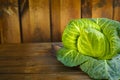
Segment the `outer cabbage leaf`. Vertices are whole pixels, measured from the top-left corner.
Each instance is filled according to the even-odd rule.
[[[65,48],[61,48],[57,53],[57,59],[61,62],[66,66],[71,67],[80,65],[81,70],[87,73],[91,78],[96,79],[104,79],[115,80],[119,80],[120,78],[120,54],[114,57],[110,60],[99,60],[95,58],[88,56],[86,56],[78,52],[78,51]]]
[[[92,78],[97,79],[102,79],[115,80],[119,80],[120,78],[120,55],[117,56],[112,58],[112,60],[100,60],[92,58],[89,59],[91,60],[86,61],[84,64],[80,65],[80,68],[85,72]]]
[[[78,51],[65,48],[61,48],[57,53],[57,59],[61,62],[66,66],[73,67],[73,66],[77,66],[83,63],[88,59],[90,59],[88,57],[83,55],[78,52]]]

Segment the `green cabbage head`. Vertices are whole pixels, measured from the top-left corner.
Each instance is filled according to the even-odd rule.
[[[61,62],[66,66],[72,67],[75,66],[80,66],[81,70],[87,73],[91,78],[98,79],[118,80],[120,80],[120,41],[120,23],[117,21],[105,18],[84,18],[82,19],[72,20],[66,27],[63,33],[62,38],[63,46],[57,53],[57,59]]]
[[[80,53],[84,55],[86,55],[100,59],[110,59],[117,54],[120,50],[120,23],[116,21],[104,18],[102,18],[88,19],[85,18],[83,19],[74,20],[70,21],[70,23],[66,26],[66,30],[65,28],[62,38],[62,41],[65,48],[69,49],[76,50]]]

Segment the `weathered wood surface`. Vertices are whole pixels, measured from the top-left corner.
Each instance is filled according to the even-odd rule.
[[[76,67],[72,68],[66,67],[58,61],[54,55],[55,54],[52,47],[51,48],[51,43],[36,43],[34,44],[18,44],[0,45],[0,80],[90,80],[90,79],[87,75],[78,68]]]
[[[91,18],[92,16],[92,1],[90,0],[81,0],[81,17],[84,18]]]
[[[114,6],[113,4],[114,11],[114,15],[113,19],[119,21],[120,21],[120,16],[119,18],[120,14],[120,0],[114,0]]]
[[[43,42],[60,42],[61,40],[62,34],[65,28],[69,21],[73,19],[84,18],[107,18],[120,21],[120,0],[0,0],[0,44],[9,43],[24,43]]]
[[[51,8],[51,37],[52,41],[60,41],[61,39],[61,28],[60,21],[61,23],[60,18],[60,0],[51,0],[51,4],[50,2],[51,6],[50,4]]]
[[[95,18],[102,18],[100,17],[112,19],[113,17],[113,0],[92,0],[92,17]],[[114,1],[115,1],[116,0],[114,0]]]
[[[0,15],[1,13],[0,18],[0,30],[1,36],[0,34],[1,39],[1,43],[20,43],[21,41],[20,30],[19,21],[19,17],[18,8],[19,10],[18,4],[18,0],[7,0],[9,1],[4,0],[0,0]]]
[[[26,3],[28,3],[23,5],[27,5],[20,8],[24,9],[27,8],[27,10],[25,10],[22,12],[21,19],[25,21],[22,21],[22,30],[23,42],[47,42],[51,41],[50,34],[50,14],[49,1],[51,0],[28,0],[28,1],[26,0]],[[23,2],[24,4],[24,1]]]

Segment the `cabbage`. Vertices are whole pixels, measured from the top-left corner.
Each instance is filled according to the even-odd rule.
[[[97,79],[104,79],[115,80],[119,80],[120,78],[120,40],[120,23],[117,21],[105,18],[82,18],[84,19],[71,20],[64,31],[62,37],[63,46],[57,53],[57,59],[62,62],[65,66],[67,66],[71,67],[80,65],[80,68],[85,72],[92,78]]]

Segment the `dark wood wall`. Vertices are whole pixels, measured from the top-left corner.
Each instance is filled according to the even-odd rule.
[[[0,0],[0,42],[1,44],[10,43],[22,43],[41,42],[54,42],[61,41],[61,36],[65,27],[65,26],[71,19],[82,18],[95,18],[104,17],[120,21],[120,0]]]

